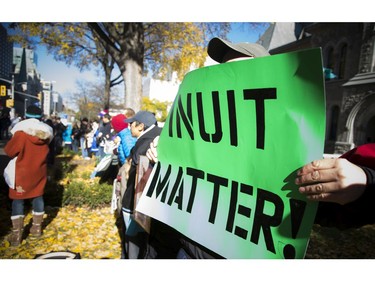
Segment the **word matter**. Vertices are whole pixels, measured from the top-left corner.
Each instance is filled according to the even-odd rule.
[[[247,240],[257,245],[262,231],[264,237],[267,250],[273,253],[276,253],[274,242],[272,235],[271,228],[280,226],[284,215],[284,202],[278,195],[262,188],[256,188],[254,193],[254,187],[245,183],[240,183],[234,180],[204,172],[201,170],[189,167],[185,169],[181,167],[175,167],[176,170],[172,174],[172,165],[167,165],[163,170],[160,160],[156,165],[155,172],[146,194],[146,196],[150,198],[154,197],[162,203],[186,212],[192,213],[197,192],[202,188],[212,187],[212,194],[209,204],[209,214],[207,214],[207,223],[215,224],[218,209],[220,192],[230,192],[230,198],[226,210],[220,209],[220,215],[226,214],[226,226],[225,231],[232,233],[238,237]],[[252,230],[246,229],[252,226],[250,223],[246,227],[234,226],[236,216],[244,216],[247,218],[253,217]],[[255,203],[255,211],[248,206],[238,203],[239,196],[246,196]],[[266,213],[265,208],[265,205],[273,205],[273,214]],[[298,228],[292,231],[293,239],[296,235]],[[205,185],[200,181],[206,181]]]

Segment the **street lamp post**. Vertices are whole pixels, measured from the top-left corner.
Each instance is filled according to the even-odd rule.
[[[27,93],[17,91],[16,92],[14,88],[15,84],[14,80],[14,76],[12,73],[12,80],[8,80],[3,78],[0,78],[1,81],[4,81],[10,84],[11,86],[10,93],[11,99],[13,102],[13,106],[12,104],[10,114],[11,118],[14,118],[15,116],[15,103],[14,99],[15,97],[15,93],[22,96],[26,96],[32,99],[37,99],[39,98],[35,96]],[[22,86],[22,91],[26,91],[27,89],[27,82],[19,82],[21,83],[17,83],[17,85],[21,84]],[[24,99],[25,103],[29,100],[28,99]]]

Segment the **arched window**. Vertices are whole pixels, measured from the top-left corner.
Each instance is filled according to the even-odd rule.
[[[334,55],[334,51],[333,47],[330,47],[327,51],[327,58],[326,63],[327,61],[326,68],[327,68],[331,69],[333,72],[334,68],[334,64],[335,60]]]
[[[337,77],[334,72],[335,62],[334,51],[333,47],[329,47],[326,51],[326,64],[324,68],[324,74],[325,80],[329,80],[332,79],[337,78]]]
[[[338,121],[339,115],[339,106],[333,106],[331,110],[331,119],[329,135],[329,140],[336,140],[337,134]]]
[[[344,78],[345,72],[346,61],[347,51],[347,44],[343,44],[341,47],[340,51],[339,64],[339,69],[338,78]]]

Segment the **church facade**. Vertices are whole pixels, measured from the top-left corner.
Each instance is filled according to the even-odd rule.
[[[325,154],[341,154],[356,146],[370,142],[375,142],[375,23],[355,23],[295,23],[293,27],[296,40],[280,45],[273,43],[274,48],[268,48],[271,54],[276,54],[311,48],[321,47],[322,52],[325,79],[326,105],[326,121]],[[266,46],[271,46],[272,38],[276,38],[277,28],[278,23],[274,23],[258,42]]]

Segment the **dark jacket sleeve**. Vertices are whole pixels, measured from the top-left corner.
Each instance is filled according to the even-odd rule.
[[[375,224],[375,143],[369,143],[355,148],[342,155],[340,158],[344,158],[362,168],[366,174],[367,178],[367,185],[365,191],[360,198],[350,203],[343,205],[327,202],[319,202],[318,211],[314,222],[323,226],[336,227],[340,229],[343,229],[355,227],[360,227],[367,224]]]
[[[367,179],[367,188],[374,188],[375,182],[375,170],[368,167],[362,166],[361,167],[364,171],[366,175]]]

